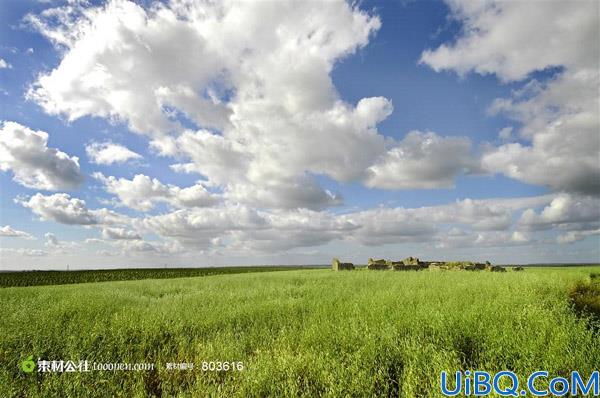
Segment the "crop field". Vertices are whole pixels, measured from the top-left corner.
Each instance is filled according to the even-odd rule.
[[[148,279],[159,279],[206,276],[222,274],[233,274],[251,272],[263,272],[280,271],[309,268],[315,268],[310,266],[240,266],[235,267],[195,268],[164,268],[150,269],[146,268],[138,269],[117,269],[69,271],[38,271],[16,272],[0,272],[0,287],[51,285],[113,281]]]
[[[62,396],[67,397],[147,397],[151,396],[210,397],[440,397],[439,373],[478,368],[492,372],[508,369],[523,377],[541,368],[554,375],[567,376],[573,369],[588,375],[600,366],[600,344],[597,305],[600,300],[599,267],[550,268],[529,268],[521,272],[406,272],[357,270],[336,272],[322,269],[221,274],[197,278],[152,279],[6,288],[0,289],[0,397]],[[46,373],[21,371],[20,362],[26,357],[97,362],[156,363],[154,370]],[[234,362],[233,370],[202,369],[201,363]],[[194,363],[194,369],[168,369],[167,363]]]

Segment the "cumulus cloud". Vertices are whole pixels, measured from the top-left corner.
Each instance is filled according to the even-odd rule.
[[[511,98],[496,100],[491,107],[492,113],[502,113],[523,124],[519,135],[526,141],[530,141],[529,145],[516,142],[505,144],[497,148],[491,148],[482,157],[482,167],[491,172],[500,172],[510,177],[534,184],[547,186],[558,191],[576,192],[586,194],[600,194],[600,163],[598,155],[600,151],[600,102],[598,92],[600,85],[600,76],[598,70],[572,72],[568,71],[556,78],[544,84],[531,84],[523,91],[515,93]]]
[[[178,173],[191,174],[196,172],[196,168],[194,164],[194,163],[189,162],[187,163],[176,163],[169,166],[172,170]]]
[[[392,113],[392,101],[382,97],[362,98],[352,105],[341,99],[330,76],[335,63],[365,46],[380,26],[379,18],[341,0],[323,3],[249,2],[230,2],[204,3],[180,1],[153,4],[148,8],[123,0],[114,0],[101,7],[70,6],[47,10],[36,16],[28,16],[28,22],[60,47],[64,54],[57,68],[40,76],[29,92],[29,97],[51,114],[61,114],[72,120],[89,115],[125,121],[132,131],[150,136],[152,148],[164,155],[175,156],[184,162],[173,166],[176,171],[198,173],[223,190],[227,198],[247,204],[276,209],[306,208],[316,210],[341,204],[341,197],[322,188],[314,176],[325,175],[337,181],[366,181],[373,186],[400,188],[451,186],[453,177],[464,169],[469,144],[459,139],[429,136],[420,140],[435,141],[418,149],[414,134],[398,144],[378,133],[377,125]],[[399,162],[405,167],[402,179],[396,180],[391,176]],[[419,162],[426,166],[427,178],[415,174],[414,165]],[[444,163],[431,158],[445,147],[449,150]]]
[[[317,212],[306,210],[280,211],[273,213],[260,213],[265,220],[260,229],[255,230],[251,228],[235,233],[234,237],[245,243],[245,247],[278,249],[322,244],[334,240],[351,242],[367,246],[378,246],[386,244],[419,243],[431,242],[441,246],[445,238],[444,231],[447,227],[460,226],[467,230],[474,246],[496,246],[523,244],[530,241],[530,237],[524,232],[516,228],[515,221],[519,213],[525,209],[547,205],[554,199],[553,194],[536,197],[480,200],[466,199],[444,205],[414,208],[390,208],[386,207],[352,212],[337,215],[327,212]]]
[[[43,220],[49,221],[49,220],[64,224],[73,225],[90,225],[119,224],[128,222],[127,217],[106,209],[91,210],[87,208],[85,201],[77,198],[71,198],[67,193],[59,193],[48,196],[38,193],[28,199],[22,198],[17,198],[16,202],[29,209]]]
[[[165,255],[188,253],[277,253],[335,242],[353,247],[407,244],[433,248],[518,246],[537,242],[550,231],[560,233],[547,241],[572,242],[595,234],[600,225],[591,194],[598,193],[598,95],[597,3],[450,2],[452,14],[464,27],[455,42],[424,52],[421,61],[434,69],[493,74],[519,88],[490,105],[489,113],[505,115],[516,123],[499,132],[500,146],[485,146],[480,163],[468,138],[441,136],[433,132],[410,131],[401,141],[382,136],[377,126],[393,112],[392,100],[378,96],[347,102],[340,97],[330,74],[337,63],[364,47],[380,27],[380,19],[349,2],[192,2],[184,0],[138,4],[124,0],[111,0],[99,6],[76,2],[28,16],[26,21],[51,40],[61,54],[58,66],[39,75],[26,94],[48,113],[72,120],[91,115],[127,125],[132,132],[144,135],[158,154],[171,157],[172,171],[198,174],[200,182],[190,187],[179,187],[139,173],[131,179],[94,174],[116,203],[145,213],[164,203],[166,212],[127,217],[106,208],[89,209],[84,201],[66,194],[44,195],[40,193],[19,202],[44,220],[98,228],[102,244],[126,254]],[[443,205],[414,208],[381,208],[335,213],[327,209],[344,203],[342,196],[319,185],[320,177],[385,189],[427,189],[452,187],[457,175],[481,172],[497,173],[562,192],[531,198],[475,200],[466,199]],[[139,158],[137,153],[112,142],[91,142],[86,149],[92,163],[110,164]],[[525,82],[534,72],[551,68],[544,79]],[[38,187],[43,178],[20,178]],[[55,155],[77,164],[77,158]],[[147,234],[160,239],[150,241],[141,238]]]
[[[333,206],[341,205],[343,201],[341,194],[332,192],[321,187],[312,177],[307,175],[288,180],[270,180],[259,186],[250,184],[228,184],[225,190],[224,197],[235,202],[242,202],[260,208],[281,208],[285,209],[304,208],[314,210],[321,210]]]
[[[1,58],[0,59],[0,69],[9,69],[13,67],[8,63],[8,62]]]
[[[306,209],[293,210],[268,214],[263,214],[266,225],[259,229],[251,230],[245,229],[234,231],[222,241],[230,241],[229,250],[239,250],[243,252],[261,252],[265,253],[280,252],[298,248],[319,246],[334,240],[340,240],[353,233],[357,226],[347,220],[334,216],[326,212],[319,212]]]
[[[120,249],[121,254],[128,256],[132,254],[142,254],[146,255],[150,254],[154,254],[166,256],[172,256],[176,254],[182,254],[183,248],[176,242],[158,242],[154,241],[150,242],[141,240],[135,240],[127,239],[118,241],[117,245]]]
[[[451,230],[439,234],[436,240],[435,247],[440,249],[457,248],[482,247],[506,247],[533,244],[534,240],[530,233],[518,230],[512,231],[491,231],[477,232],[467,231],[453,227]]]
[[[600,195],[600,163],[597,158],[600,151],[600,105],[598,91],[600,84],[600,4],[596,1],[558,2],[507,2],[503,1],[475,2],[448,0],[453,17],[462,23],[464,29],[454,44],[443,44],[435,50],[427,50],[422,55],[421,61],[436,70],[453,70],[462,75],[470,71],[482,74],[494,74],[506,82],[519,81],[527,78],[534,72],[554,68],[558,70],[553,77],[545,81],[530,80],[523,88],[514,91],[509,98],[497,99],[490,108],[491,114],[504,114],[521,125],[515,140],[520,138],[522,142],[509,142],[499,147],[490,147],[482,159],[482,168],[493,173],[497,172],[528,183],[547,186],[553,190]],[[512,141],[508,130],[504,130],[504,140]]]
[[[412,208],[386,207],[335,214],[330,212],[303,209],[258,210],[249,206],[224,202],[212,207],[194,207],[175,210],[162,214],[128,218],[105,209],[88,209],[82,200],[61,193],[46,197],[39,194],[21,203],[43,219],[74,225],[90,225],[100,229],[102,239],[92,239],[89,243],[100,242],[119,250],[120,254],[137,253],[156,255],[200,253],[238,255],[282,253],[301,248],[321,246],[330,242],[361,247],[404,244],[425,245],[430,248],[447,249],[462,247],[502,247],[526,245],[548,240],[543,231],[551,229],[559,233],[555,240],[561,243],[569,243],[595,235],[600,226],[598,210],[592,197],[576,197],[564,194],[510,199],[462,200],[443,205]],[[77,246],[71,242],[53,243],[54,239],[46,235],[48,249],[76,250]],[[142,240],[142,232],[160,237],[155,241]]]
[[[576,195],[560,194],[555,197],[552,201],[539,212],[531,208],[524,211],[520,219],[520,224],[529,229],[539,230],[542,229],[549,229],[555,226],[566,226],[572,228],[585,228],[590,225],[596,225],[600,224],[600,207],[597,198]]]
[[[365,245],[378,245],[394,243],[422,242],[433,242],[440,247],[457,247],[457,242],[468,242],[473,237],[478,245],[487,245],[509,243],[513,232],[509,231],[513,226],[516,213],[531,206],[538,206],[546,204],[552,200],[552,195],[527,198],[478,200],[467,199],[444,205],[415,208],[380,208],[351,213],[340,216],[344,220],[357,226],[356,230],[346,237]],[[465,236],[448,234],[447,231],[464,231]]]
[[[49,190],[69,189],[77,187],[82,183],[84,178],[80,170],[77,156],[71,157],[57,149],[48,147],[48,134],[43,131],[35,131],[18,123],[7,121],[3,121],[0,128],[0,171],[11,171],[16,182],[26,187],[31,188]]]
[[[186,210],[179,210],[168,214],[146,217],[135,225],[139,227],[151,231],[165,238],[172,239],[189,249],[205,250],[209,249],[243,253],[262,252],[279,252],[301,247],[317,246],[336,239],[343,239],[346,233],[356,229],[355,225],[343,219],[333,216],[329,213],[304,209],[269,212],[260,212],[246,206],[230,204],[215,208],[201,208]]]
[[[559,66],[570,68],[597,68],[600,57],[598,42],[600,36],[599,13],[599,3],[594,0],[587,0],[573,2],[495,1],[480,2],[456,0],[446,0],[452,16],[462,24],[462,33],[454,44],[443,44],[435,50],[427,50],[422,53],[421,62],[431,66],[435,71],[452,70],[462,74],[472,71],[482,74],[495,74],[505,81],[521,80],[534,71]]]
[[[103,165],[109,165],[115,163],[123,163],[133,159],[142,159],[141,155],[121,145],[110,142],[103,143],[93,142],[86,146],[86,152],[88,157],[92,163]]]
[[[52,233],[47,233],[43,236],[46,238],[46,243],[44,244],[48,247],[56,247],[60,245],[60,243],[57,237]]]
[[[44,245],[48,253],[57,254],[71,254],[78,253],[81,247],[79,242],[71,241],[67,241],[59,240],[55,234],[49,232],[44,235],[46,240]]]
[[[94,173],[94,177],[101,181],[108,192],[116,195],[123,205],[139,211],[149,211],[159,202],[167,203],[178,208],[211,206],[218,201],[218,196],[209,192],[203,185],[197,184],[186,188],[182,188],[172,185],[166,185],[157,180],[142,174],[135,175],[131,181],[124,178],[117,178],[113,176],[106,177],[100,173]]]
[[[47,251],[39,249],[21,248],[16,249],[14,248],[0,248],[0,255],[15,255],[30,257],[43,257],[49,254]]]
[[[0,237],[11,237],[26,238],[30,239],[33,238],[29,233],[22,231],[13,229],[10,225],[6,225],[2,227],[0,227]]]
[[[155,216],[148,216],[136,221],[134,225],[140,229],[146,230],[166,238],[172,238],[187,246],[202,247],[209,247],[213,240],[232,231],[251,230],[257,230],[268,227],[264,217],[255,210],[243,205],[229,205],[220,207],[185,209]]]
[[[600,228],[595,230],[581,231],[568,231],[567,233],[559,235],[557,238],[557,242],[561,244],[568,244],[580,241],[584,239],[589,236],[595,236],[600,235]]]
[[[552,201],[553,195],[528,198],[481,200],[467,199],[446,205],[417,208],[382,208],[359,211],[336,215],[330,212],[301,209],[270,211],[259,211],[247,206],[226,204],[217,207],[185,209],[155,216],[148,216],[134,221],[134,227],[180,243],[183,247],[203,250],[212,249],[245,252],[279,252],[301,247],[319,246],[332,241],[343,241],[366,246],[378,246],[387,244],[418,243],[430,242],[441,247],[450,247],[452,243],[445,231],[460,226],[468,236],[459,240],[474,246],[497,246],[523,244],[533,241],[529,233],[516,227],[515,221],[520,211],[532,207],[547,205]],[[460,241],[455,237],[454,243]]]
[[[69,194],[61,193],[46,196],[38,192],[27,200],[18,200],[21,205],[32,210],[37,215],[44,220],[52,220],[63,224],[82,225],[90,225],[99,223],[97,219],[87,208],[83,200],[76,198],[71,198]]]
[[[102,229],[102,238],[110,240],[140,240],[141,236],[137,233],[135,231],[127,230],[124,228],[111,227],[107,227]]]
[[[51,113],[63,113],[73,120],[86,114],[127,120],[134,131],[160,133],[179,124],[171,118],[173,110],[183,113],[205,127],[223,128],[232,107],[224,104],[232,89],[243,90],[243,95],[253,96],[261,89],[279,90],[278,96],[288,96],[288,101],[305,102],[307,106],[326,105],[330,91],[299,90],[306,83],[324,83],[327,89],[332,88],[328,73],[335,59],[366,44],[370,34],[379,28],[379,19],[352,8],[342,1],[320,6],[317,14],[312,4],[258,3],[200,3],[173,1],[168,6],[157,3],[147,10],[133,2],[116,0],[97,8],[72,6],[50,9],[37,16],[31,15],[26,19],[42,33],[66,50],[59,68],[41,77],[29,94]],[[295,65],[289,73],[268,76],[301,50],[305,50],[304,63],[286,64],[286,70]],[[70,81],[82,81],[86,84],[68,87],[63,84]],[[270,24],[263,24],[267,17]],[[285,81],[291,85],[280,85]]]
[[[476,165],[471,150],[471,144],[469,138],[459,137],[442,137],[432,132],[426,132],[412,131],[396,146],[389,150],[379,162],[369,168],[369,175],[365,183],[371,187],[391,189],[432,188],[451,188],[457,175],[470,169],[475,169]]]
[[[421,242],[429,241],[433,239],[435,232],[435,228],[429,220],[425,220],[413,213],[402,208],[394,209],[377,209],[369,210],[353,214],[346,215],[342,218],[347,222],[357,226],[356,231],[345,238],[353,240],[362,245],[375,246],[394,243]]]
[[[503,141],[507,141],[511,140],[513,132],[513,127],[504,127],[506,128],[502,128],[498,133],[498,137]]]

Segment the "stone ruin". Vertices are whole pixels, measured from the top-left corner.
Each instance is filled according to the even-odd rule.
[[[371,270],[393,270],[398,271],[421,270],[428,269],[433,271],[438,270],[455,270],[478,271],[505,272],[506,268],[496,265],[492,265],[488,260],[484,263],[480,263],[468,261],[421,261],[419,258],[410,256],[400,261],[391,261],[383,259],[375,260],[369,257],[367,268]],[[512,269],[518,271],[522,270],[522,267],[516,267]]]
[[[369,257],[368,261],[367,268],[371,270],[386,270],[390,269],[390,266],[387,261],[383,259],[377,260],[370,258]]]
[[[333,258],[332,263],[332,268],[334,271],[347,270],[354,270],[355,268],[354,264],[352,263],[343,263],[337,258]]]
[[[488,271],[501,272],[506,269],[504,267],[498,266],[494,266],[488,261],[481,263],[469,261],[450,261],[446,262],[442,261],[438,261],[434,262],[430,262],[430,270],[454,270],[477,271]]]
[[[428,267],[428,264],[419,260],[418,258],[414,257],[409,257],[405,259],[400,261],[392,261],[383,259],[375,260],[369,257],[367,268],[373,270],[393,270],[397,271],[416,270],[420,270]]]
[[[394,261],[383,259],[377,259],[369,258],[366,268],[370,270],[391,270],[398,271],[423,270],[428,269],[432,271],[442,270],[486,271],[493,272],[507,272],[506,268],[498,265],[492,265],[488,260],[484,263],[480,263],[469,261],[421,261],[419,258],[410,256],[400,261]],[[337,258],[332,259],[332,269],[336,271],[341,270],[355,270],[354,263],[343,263]],[[523,267],[518,266],[511,268],[515,271],[524,271]]]

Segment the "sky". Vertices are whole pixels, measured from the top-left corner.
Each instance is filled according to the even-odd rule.
[[[600,262],[600,4],[596,1],[325,1],[142,1],[6,0],[0,7],[0,270],[250,265],[255,264],[326,264],[334,257],[363,264],[370,257],[396,259],[412,256],[430,260],[488,260],[495,263]]]

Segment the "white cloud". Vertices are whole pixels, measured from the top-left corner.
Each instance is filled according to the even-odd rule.
[[[178,173],[190,174],[195,173],[196,173],[196,168],[194,164],[195,163],[188,162],[190,163],[179,163],[173,164],[169,166],[172,170]]]
[[[109,240],[140,240],[141,236],[137,233],[135,231],[127,230],[123,228],[110,227],[102,228],[102,238]]]
[[[595,230],[581,231],[568,231],[567,233],[559,235],[557,238],[557,242],[563,244],[567,244],[576,242],[584,239],[589,236],[593,236],[600,235],[600,228]]]
[[[92,163],[103,165],[109,165],[115,163],[123,163],[133,159],[142,159],[141,155],[121,145],[112,143],[111,141],[102,143],[94,142],[86,146],[86,153]]]
[[[519,143],[508,143],[496,148],[492,148],[483,155],[482,166],[490,172],[501,172],[510,177],[534,184],[547,186],[558,191],[577,192],[587,194],[600,194],[600,163],[598,155],[600,151],[600,103],[598,92],[600,81],[598,70],[594,71],[589,70],[573,73],[569,71],[545,84],[530,84],[524,92],[516,92],[512,98],[496,100],[491,108],[491,112],[506,114],[523,125],[519,135],[526,141],[531,141],[530,146]]]
[[[42,73],[27,94],[49,114],[65,116],[68,121],[91,115],[127,125],[131,131],[147,137],[153,150],[170,158],[172,171],[198,174],[200,181],[190,187],[177,187],[142,174],[126,178],[94,174],[114,197],[111,203],[148,213],[160,204],[168,204],[164,214],[127,217],[107,209],[89,209],[83,200],[60,194],[46,196],[39,194],[18,201],[44,220],[97,228],[102,239],[89,240],[115,250],[106,253],[135,256],[217,254],[286,253],[296,249],[330,244],[348,248],[400,244],[410,248],[513,247],[554,240],[573,241],[590,237],[600,226],[591,197],[573,194],[598,192],[598,81],[596,15],[579,11],[589,5],[511,2],[452,3],[453,16],[466,24],[455,43],[423,54],[422,61],[436,69],[495,74],[504,82],[522,80],[535,71],[557,66],[555,77],[528,84],[492,104],[489,112],[510,117],[516,124],[500,131],[501,147],[485,147],[481,164],[468,138],[440,136],[433,132],[410,131],[401,141],[384,137],[376,127],[393,112],[391,100],[381,97],[361,98],[350,104],[341,98],[330,75],[337,62],[363,48],[380,27],[379,19],[344,1],[291,3],[285,2],[193,2],[181,0],[151,3],[147,8],[130,1],[112,0],[99,7],[72,3],[26,19],[56,45],[60,52],[60,63],[53,69]],[[496,173],[571,194],[554,194],[531,198],[476,200],[466,199],[443,205],[414,208],[378,208],[337,214],[323,209],[343,204],[341,196],[320,186],[321,178],[387,189],[427,189],[452,187],[457,176],[481,171]],[[113,142],[91,143],[86,150],[91,161],[102,164],[139,159],[139,155]],[[147,234],[160,239],[147,241],[141,238]],[[551,52],[544,44],[551,37]]]
[[[471,232],[458,229],[452,229],[439,235],[436,242],[435,247],[440,249],[457,248],[482,247],[507,247],[532,244],[534,241],[532,237],[529,233],[517,230],[513,231],[495,231]]]
[[[348,234],[346,238],[357,241],[361,244],[370,245],[415,242],[434,242],[441,247],[457,247],[458,245],[447,243],[452,239],[456,242],[475,242],[476,246],[487,245],[494,243],[509,243],[512,236],[509,230],[513,225],[516,213],[525,208],[547,204],[552,200],[551,195],[527,198],[479,200],[467,199],[444,205],[415,208],[379,208],[341,215],[342,219],[356,226],[356,230]],[[468,236],[453,237],[445,232],[447,226],[450,231],[457,231],[457,225],[469,230]]]
[[[85,201],[77,198],[71,198],[69,194],[61,193],[46,196],[40,193],[38,193],[27,199],[17,197],[16,202],[29,209],[43,220],[47,221],[49,220],[64,224],[75,225],[96,225],[121,224],[129,222],[127,217],[106,209],[91,210],[87,208]]]
[[[261,185],[248,183],[229,184],[225,190],[224,197],[235,202],[240,202],[260,208],[265,208],[269,209],[278,208],[288,209],[303,208],[314,210],[321,210],[325,208],[342,204],[343,200],[341,195],[322,188],[312,177],[306,175],[304,176],[282,181],[276,180],[269,180]]]
[[[532,240],[528,233],[517,228],[513,230],[518,212],[529,207],[549,204],[554,196],[541,196],[529,198],[482,200],[467,199],[446,205],[417,208],[379,208],[337,215],[327,212],[304,209],[269,211],[258,211],[247,206],[224,204],[218,207],[178,210],[170,213],[146,217],[134,221],[135,229],[147,231],[178,242],[184,247],[204,250],[211,249],[223,251],[248,253],[257,252],[279,252],[301,247],[320,246],[332,241],[345,241],[368,246],[377,246],[388,244],[432,242],[441,247],[450,247],[445,232],[445,227],[461,226],[468,231],[468,236],[460,240],[472,246],[495,246],[523,244]]]
[[[388,245],[408,245],[438,249],[508,247],[532,244],[547,241],[542,230],[552,229],[562,234],[555,239],[561,243],[579,240],[592,236],[600,228],[597,211],[593,209],[593,199],[558,195],[549,195],[525,198],[477,200],[467,199],[444,205],[415,208],[382,208],[357,211],[341,214],[303,209],[260,211],[248,206],[224,202],[214,207],[198,207],[176,210],[163,214],[129,218],[104,209],[88,209],[83,201],[61,193],[46,197],[38,194],[22,204],[44,219],[69,224],[96,226],[101,229],[101,239],[87,240],[86,244],[100,243],[114,247],[123,255],[134,253],[153,255],[188,255],[192,253],[211,255],[250,255],[286,253],[304,247],[319,247],[331,242],[355,248]],[[74,242],[60,242],[56,246],[47,235],[47,248],[71,254],[82,248]],[[148,233],[160,237],[157,241],[143,241],[141,233]],[[539,213],[532,210],[542,207]]]
[[[534,209],[530,208],[523,212],[519,222],[523,226],[529,229],[549,229],[555,226],[562,226],[579,228],[600,223],[600,206],[596,197],[561,194],[555,197],[551,202],[538,213]]]
[[[68,189],[74,188],[81,184],[84,178],[81,173],[77,157],[70,157],[64,152],[47,146],[48,140],[48,133],[41,131],[34,131],[20,124],[4,120],[1,125],[0,132],[0,171],[12,171],[14,180],[18,183],[29,188],[49,190]]]
[[[432,132],[426,132],[412,131],[394,147],[376,164],[369,168],[369,176],[366,181],[367,186],[390,189],[433,188],[448,188],[453,186],[456,176],[461,173],[475,168],[474,157],[471,153],[471,144],[469,139],[462,137],[442,137]]]
[[[47,253],[55,254],[72,254],[79,253],[82,248],[79,242],[71,241],[65,241],[59,240],[55,234],[51,233],[46,233],[44,236],[46,240],[44,244],[47,250]]]
[[[46,240],[45,246],[48,247],[56,247],[60,246],[60,242],[56,236],[52,233],[47,233],[43,236],[47,239]]]
[[[354,231],[357,226],[348,221],[325,212],[319,212],[306,209],[261,214],[267,223],[262,228],[251,230],[245,229],[234,231],[228,236],[223,237],[223,241],[231,241],[229,246],[223,245],[230,251],[276,253],[298,248],[319,246],[334,240],[341,240]]]
[[[499,131],[498,136],[502,141],[508,141],[512,139],[513,128],[511,127],[506,127],[504,128],[503,128]]]
[[[597,70],[600,57],[598,42],[600,35],[599,4],[596,0],[570,1],[492,1],[480,2],[456,0],[447,0],[454,18],[462,23],[462,32],[457,41],[451,45],[443,44],[436,49],[423,52],[421,60],[437,71],[444,70],[453,70],[461,74],[473,71],[482,74],[495,74],[505,81],[520,80],[527,77],[531,72],[557,66],[565,66],[570,69],[591,68]]]
[[[138,254],[142,254],[146,255],[151,254],[156,254],[170,257],[177,254],[182,254],[182,247],[175,242],[149,242],[135,239],[117,240],[118,247],[120,248],[120,254],[128,256]]]
[[[106,241],[102,239],[96,238],[86,238],[84,241],[84,243],[89,244],[102,244],[106,243]]]
[[[94,177],[101,181],[108,192],[117,195],[122,204],[133,209],[141,211],[148,211],[152,209],[156,203],[162,202],[178,208],[211,206],[218,201],[218,196],[207,191],[203,185],[199,184],[184,188],[182,188],[172,185],[166,185],[157,180],[142,174],[136,174],[132,180],[128,180],[124,178],[117,178],[113,176],[106,177],[100,173],[94,173]]]
[[[22,231],[13,229],[10,225],[4,225],[6,226],[0,227],[0,237],[15,237],[31,239],[33,238],[29,233]]]
[[[308,95],[298,92],[305,82],[316,79],[330,90],[329,69],[336,58],[366,44],[369,35],[379,27],[379,20],[353,9],[340,0],[320,7],[317,15],[312,4],[293,5],[282,3],[194,3],[173,0],[169,6],[156,4],[148,11],[132,2],[116,0],[98,8],[70,6],[46,10],[39,16],[28,16],[28,21],[46,36],[67,50],[59,67],[41,78],[30,94],[51,113],[63,113],[72,119],[87,115],[119,118],[128,121],[134,131],[160,133],[164,130],[177,128],[178,123],[170,120],[172,107],[196,120],[204,127],[223,128],[231,108],[223,104],[228,90],[242,87],[244,96],[262,88],[256,84],[265,77],[269,77],[267,84],[292,100],[323,100],[320,92]],[[306,63],[296,63],[296,71],[271,78],[265,74],[274,72],[299,51],[304,51]],[[71,81],[82,81],[82,85],[68,87],[63,84]],[[288,83],[285,90],[278,89],[283,80]],[[271,22],[267,25],[263,23],[266,17]],[[286,70],[294,64],[286,63]],[[303,75],[304,80],[294,79]]]
[[[75,198],[71,198],[68,194],[60,193],[47,196],[37,193],[27,200],[20,200],[19,203],[30,209],[44,220],[52,220],[63,224],[86,225],[98,224],[98,220],[87,208],[83,200]]]
[[[40,257],[47,256],[49,253],[46,251],[38,249],[22,248],[15,249],[13,248],[0,248],[0,255],[15,255],[31,257]]]
[[[357,227],[356,231],[345,238],[353,240],[362,245],[376,246],[393,243],[422,242],[432,240],[435,233],[435,228],[430,221],[424,219],[410,211],[402,208],[388,209],[390,208],[384,208],[380,209],[374,209],[343,216],[343,220]]]
[[[392,102],[382,97],[361,98],[355,105],[341,101],[330,75],[336,62],[363,47],[380,26],[379,18],[368,14],[342,0],[323,3],[249,2],[194,3],[174,0],[167,5],[158,2],[147,10],[129,1],[115,0],[102,7],[66,7],[27,18],[37,29],[63,48],[64,56],[57,68],[41,76],[28,94],[49,113],[66,115],[70,120],[89,115],[125,121],[133,131],[151,136],[151,146],[163,155],[176,156],[186,163],[173,166],[174,170],[198,173],[223,190],[228,198],[243,203],[271,208],[300,208],[319,209],[340,204],[340,196],[320,188],[314,175],[325,175],[337,181],[362,181],[371,177],[373,186],[379,184],[397,188],[450,186],[453,177],[464,169],[464,151],[468,143],[452,138],[439,138],[439,146],[461,151],[459,155],[448,154],[446,162],[435,162],[430,158],[418,159],[418,153],[412,154],[412,163],[422,162],[429,169],[428,182],[408,169],[402,181],[392,181],[387,174],[398,157],[398,151],[388,154],[390,165],[375,165],[376,175],[369,169],[395,144],[378,133],[376,125],[392,113]],[[195,128],[186,130],[182,119],[187,119]]]
[[[0,69],[9,69],[13,67],[7,62],[4,59],[0,58]]]
[[[267,220],[255,210],[241,205],[219,207],[184,209],[165,214],[154,216],[148,216],[135,222],[135,226],[166,238],[172,238],[187,246],[204,247],[210,246],[212,239],[232,231],[249,230],[257,230],[268,227]]]
[[[452,15],[463,24],[463,29],[454,45],[443,44],[437,49],[424,51],[421,61],[436,70],[453,70],[462,75],[470,71],[482,74],[494,74],[506,82],[523,80],[533,72],[557,67],[556,76],[544,82],[530,80],[521,90],[515,90],[510,98],[497,99],[489,109],[492,114],[502,113],[521,124],[518,136],[524,142],[509,142],[497,148],[489,147],[482,159],[482,167],[491,173],[498,172],[528,183],[547,186],[554,190],[588,194],[600,194],[600,163],[597,156],[600,151],[600,103],[598,93],[600,82],[600,4],[596,1],[548,2],[506,1],[475,2],[448,0]],[[511,135],[504,129],[504,140],[510,141]]]

